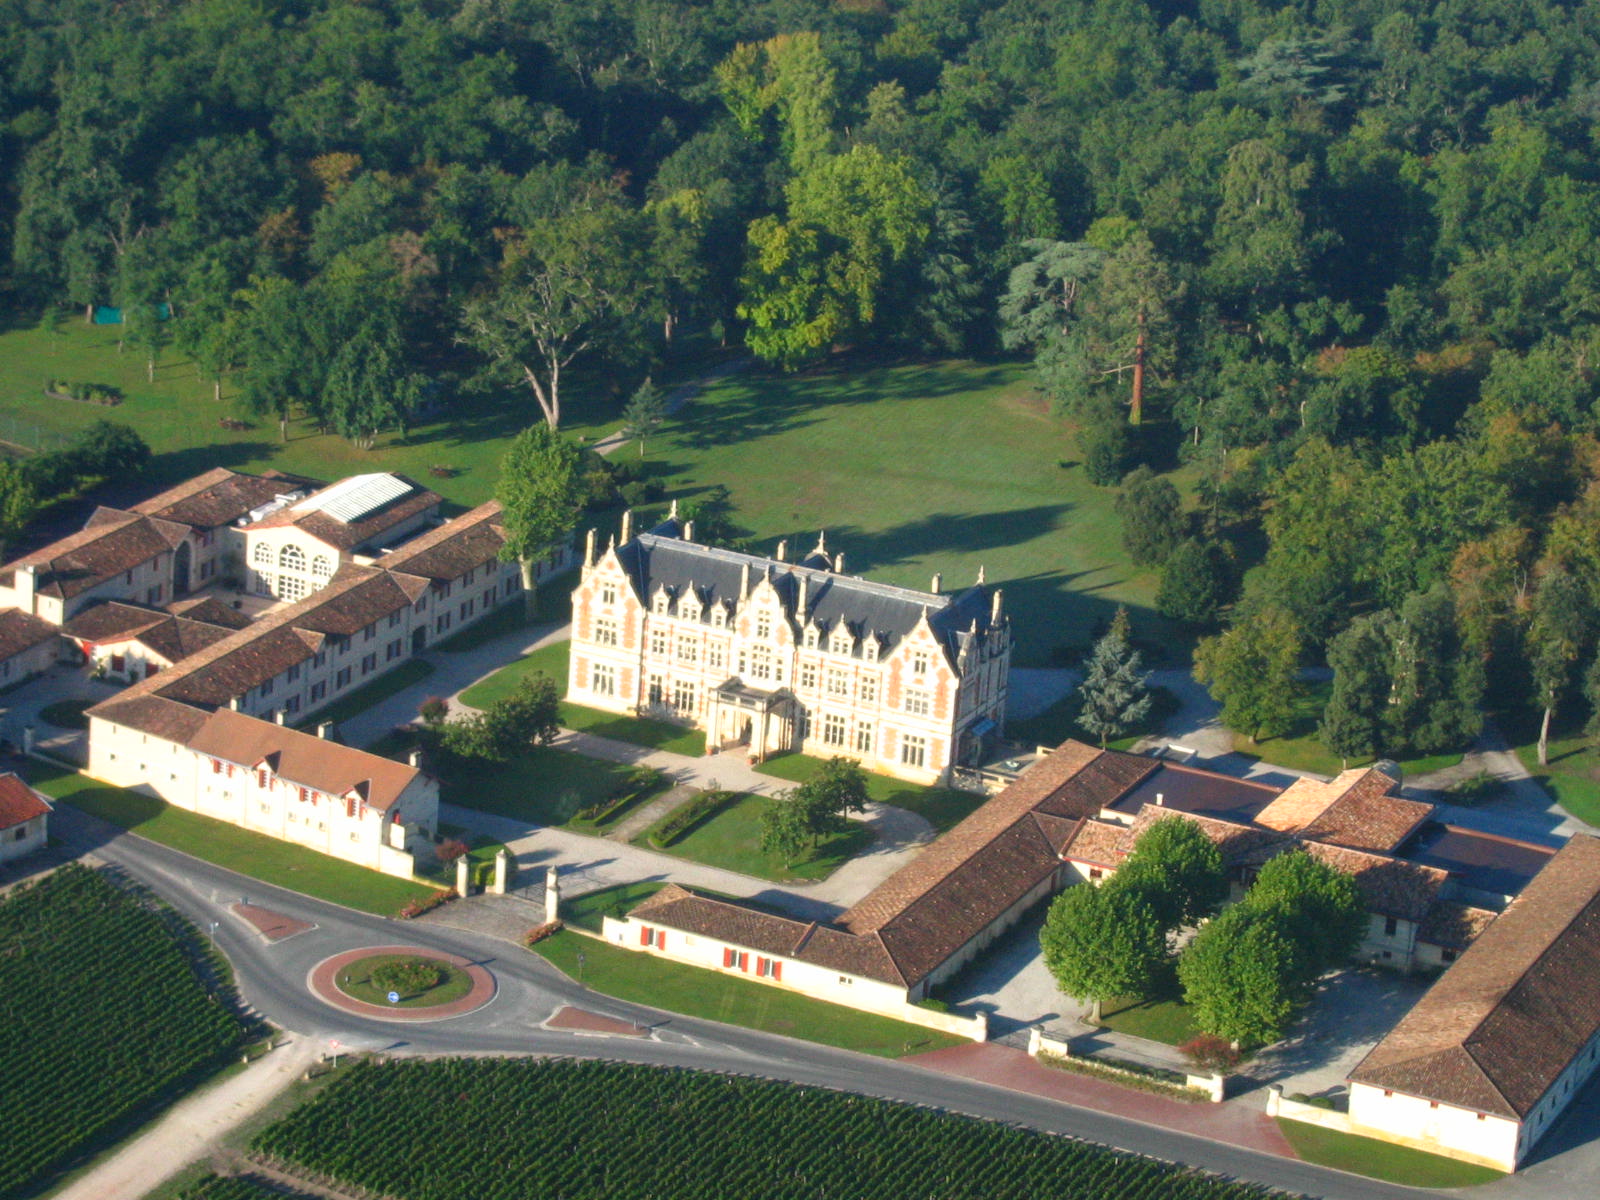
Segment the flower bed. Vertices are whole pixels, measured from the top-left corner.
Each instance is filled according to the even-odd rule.
[[[678,841],[738,799],[741,794],[723,789],[707,790],[676,811],[649,834],[649,842],[657,848],[665,848]]]
[[[46,396],[53,399],[70,400],[107,406],[116,406],[122,402],[123,396],[119,389],[108,385],[51,378],[45,381],[44,392]]]
[[[425,899],[408,901],[395,915],[401,919],[411,919],[422,915],[459,897],[454,888],[437,891]]]

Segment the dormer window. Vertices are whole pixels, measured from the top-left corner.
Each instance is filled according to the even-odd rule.
[[[757,639],[766,640],[771,638],[773,630],[771,616],[767,613],[762,613],[757,617],[755,635]]]
[[[701,606],[695,597],[687,597],[680,605],[679,616],[685,620],[698,621],[701,616]]]
[[[607,583],[602,585],[600,589],[600,602],[605,605],[614,605],[617,601],[617,590],[615,585]]]
[[[925,677],[929,674],[931,666],[931,657],[926,651],[919,651],[913,654],[911,661],[911,670],[914,677]]]
[[[841,624],[834,631],[830,639],[829,648],[831,652],[842,654],[849,654],[851,647],[851,638],[847,629]]]
[[[864,640],[863,651],[863,657],[865,661],[874,662],[878,660],[878,643],[876,638],[870,635]]]
[[[817,647],[819,640],[819,632],[815,625],[807,625],[804,631],[803,639],[804,648],[813,649]]]
[[[726,623],[726,611],[723,605],[719,604],[713,604],[711,612],[711,622],[714,627],[719,628],[725,627]]]
[[[670,606],[670,596],[664,588],[658,591],[654,599],[653,607],[653,611],[658,614],[668,614]]]

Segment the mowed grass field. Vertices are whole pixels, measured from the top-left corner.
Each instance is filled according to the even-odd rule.
[[[884,363],[843,360],[791,376],[753,368],[713,383],[649,444],[646,465],[675,498],[691,500],[719,483],[730,489],[736,523],[767,553],[785,536],[798,557],[826,530],[830,552],[844,552],[847,572],[922,589],[941,571],[946,590],[964,589],[984,566],[988,581],[1004,587],[1022,665],[1045,663],[1053,647],[1082,647],[1119,604],[1129,605],[1141,638],[1168,642],[1173,632],[1152,612],[1156,573],[1131,567],[1122,549],[1112,489],[1094,487],[1083,476],[1072,430],[1033,388],[1026,365],[959,361]],[[77,314],[0,334],[0,440],[45,446],[103,417],[137,428],[158,455],[142,486],[169,483],[219,465],[246,470],[278,469],[326,478],[377,470],[406,472],[461,506],[489,498],[508,438],[537,417],[531,399],[513,390],[500,399],[469,397],[403,439],[389,432],[368,452],[296,420],[284,445],[270,419],[241,432],[221,429],[219,418],[238,415],[230,381],[220,403],[184,356],[169,348],[149,384],[139,354],[117,354],[117,326],[87,326]],[[585,395],[581,378],[564,391],[567,431],[590,440],[616,426],[619,402]],[[128,399],[115,408],[46,400],[41,385],[50,376],[115,385]],[[450,479],[430,476],[434,464],[456,470]]]

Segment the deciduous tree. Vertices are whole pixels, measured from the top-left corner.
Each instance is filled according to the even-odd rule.
[[[1141,834],[1114,877],[1104,886],[1137,888],[1166,930],[1173,930],[1211,916],[1227,897],[1228,884],[1220,849],[1194,822],[1179,816],[1168,816],[1155,821]]]
[[[1249,734],[1254,740],[1284,732],[1293,718],[1301,689],[1298,674],[1301,639],[1299,626],[1286,611],[1269,606],[1246,615],[1224,634],[1201,640],[1195,652],[1194,677],[1209,688],[1211,695],[1222,705],[1221,719],[1229,728]]]
[[[1179,958],[1178,973],[1185,1000],[1192,1008],[1195,1021],[1203,1030],[1242,1045],[1265,1045],[1279,1040],[1290,1027],[1301,1000],[1299,980],[1303,972],[1301,954],[1276,921],[1243,903],[1230,909],[1201,929]]]
[[[1101,1003],[1108,998],[1147,995],[1166,959],[1166,933],[1150,904],[1134,889],[1082,884],[1070,888],[1052,901],[1040,937],[1043,960],[1062,993],[1092,1002],[1091,1020],[1099,1021]]]
[[[503,508],[504,542],[499,553],[502,560],[519,563],[528,619],[537,612],[536,562],[571,534],[582,511],[583,492],[579,449],[549,424],[535,424],[516,437],[502,459],[496,496]]]

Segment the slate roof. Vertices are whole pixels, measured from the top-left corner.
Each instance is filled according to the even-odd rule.
[[[382,566],[439,582],[451,581],[465,575],[467,571],[497,560],[504,538],[500,518],[502,510],[498,501],[489,501],[455,519],[404,544],[382,558]]]
[[[284,781],[339,798],[356,792],[371,807],[387,811],[422,773],[417,768],[223,708],[209,715],[187,744],[195,752],[252,769],[265,762]]]
[[[0,774],[0,830],[12,828],[37,817],[47,815],[51,810],[50,803],[13,773]]]
[[[342,551],[354,551],[402,522],[442,503],[442,497],[403,476],[395,476],[414,490],[353,522],[346,522],[319,509],[302,509],[297,505],[288,506],[266,516],[251,525],[250,530],[293,526]],[[315,494],[308,501],[315,500]]]
[[[61,631],[55,626],[19,609],[7,608],[0,611],[0,661],[13,657],[59,636]]]
[[[1351,1081],[1515,1120],[1526,1118],[1573,1059],[1600,1030],[1600,991],[1593,983],[1600,975],[1600,839],[1575,835],[1352,1072]]]
[[[279,495],[327,486],[317,480],[270,471],[257,475],[215,468],[130,507],[132,511],[207,529],[229,525],[252,510],[271,502]]]
[[[934,632],[944,641],[954,661],[962,638],[975,624],[980,631],[988,630],[991,617],[990,591],[980,585],[960,593],[928,593],[838,574],[828,570],[699,544],[658,532],[641,534],[616,549],[619,561],[630,576],[639,599],[647,605],[663,585],[673,597],[674,612],[679,598],[693,591],[705,606],[720,602],[737,609],[745,567],[749,567],[751,588],[769,573],[789,615],[803,624],[812,620],[827,631],[843,620],[857,638],[854,653],[860,655],[865,637],[876,635],[882,653],[887,653],[915,628],[925,612]],[[806,613],[803,619],[796,612],[802,578],[806,583]]]
[[[14,588],[17,568],[26,564],[36,567],[36,593],[68,600],[179,545],[190,532],[186,525],[134,513],[102,507],[96,510],[83,530],[0,567],[0,583]]]

